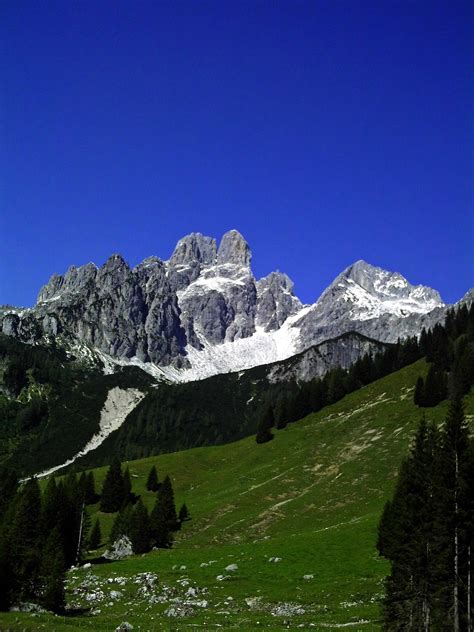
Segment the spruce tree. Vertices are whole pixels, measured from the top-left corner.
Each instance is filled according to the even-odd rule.
[[[151,540],[154,545],[159,548],[171,548],[173,541],[173,534],[167,522],[163,505],[158,497],[150,515]]]
[[[129,535],[134,553],[138,554],[148,552],[151,548],[151,543],[152,539],[150,518],[146,509],[141,499],[139,499],[135,505],[130,520]]]
[[[416,382],[416,384],[414,394],[414,404],[418,406],[424,406],[424,380],[422,376],[419,376]]]
[[[116,458],[115,458],[110,466],[105,478],[102,490],[100,505],[100,511],[107,513],[112,513],[118,511],[121,507],[125,499],[124,479],[122,473],[120,461]]]
[[[171,531],[177,530],[178,526],[178,521],[174,497],[174,493],[170,477],[167,475],[164,479],[162,484],[157,494],[158,498],[161,502],[164,511],[164,515],[168,526]]]
[[[147,480],[146,487],[148,491],[156,492],[158,490],[159,486],[159,482],[156,467],[154,464],[150,470]]]
[[[99,547],[101,543],[102,537],[99,517],[95,521],[92,529],[89,536],[89,550],[95,550]]]
[[[178,520],[180,525],[184,522],[190,520],[190,515],[186,504],[184,502],[180,508],[178,515]]]
[[[129,504],[121,508],[122,509],[118,512],[111,529],[109,536],[109,543],[112,544],[119,538],[123,535],[127,535],[129,537],[130,530],[131,518],[133,511],[133,505]]]
[[[472,488],[474,477],[472,454],[473,448],[464,414],[463,402],[459,397],[451,401],[443,431],[439,456],[437,499],[439,504],[436,537],[436,588],[435,592],[437,611],[435,624],[441,627],[447,620],[454,630],[465,630],[470,616],[472,621],[472,614],[468,610],[468,603],[473,601],[469,594],[471,567],[470,555],[472,548]]]
[[[156,546],[160,548],[169,548],[172,544],[173,538],[171,534],[179,528],[179,524],[174,501],[174,494],[170,477],[166,476],[161,485],[157,495],[157,499],[150,516],[152,535]]]
[[[383,606],[384,630],[401,630],[405,629],[430,630],[433,607],[433,584],[435,561],[433,556],[435,511],[434,498],[434,462],[438,444],[438,435],[435,427],[426,423],[424,419],[420,423],[410,454],[402,464],[393,498],[385,507],[379,526],[378,540],[377,544],[380,554],[391,561],[391,572],[386,581],[386,593]],[[419,524],[423,524],[422,528],[415,528]]]
[[[129,468],[127,467],[124,474],[123,479],[123,503],[127,504],[127,503],[136,500],[132,492],[131,478],[130,475]]]
[[[94,504],[97,502],[97,496],[95,486],[95,479],[93,471],[90,471],[87,475],[85,489],[85,501],[87,505]]]
[[[63,611],[65,606],[65,591],[64,587],[65,577],[65,563],[63,551],[61,534],[59,528],[55,527],[50,533],[48,537],[44,548],[42,552],[41,575],[43,586],[41,593],[41,601],[43,606],[48,610],[58,613]]]
[[[12,569],[16,584],[14,591],[16,598],[27,599],[34,598],[38,591],[39,574],[41,561],[40,553],[41,549],[41,497],[39,485],[36,478],[30,478],[20,491],[15,507],[10,528],[9,546],[13,565]]]

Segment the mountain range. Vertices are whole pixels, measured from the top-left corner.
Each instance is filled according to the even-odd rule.
[[[158,378],[173,381],[189,381],[284,360],[349,332],[356,332],[381,343],[393,343],[398,339],[419,334],[423,327],[430,327],[443,320],[448,308],[436,290],[420,285],[411,285],[400,273],[387,271],[360,260],[340,273],[313,305],[304,305],[293,292],[293,283],[286,274],[277,271],[257,280],[252,273],[250,247],[238,231],[232,230],[224,234],[218,246],[214,238],[195,232],[181,239],[168,261],[151,256],[132,269],[120,254],[112,255],[101,268],[91,263],[79,267],[71,266],[64,275],[56,274],[40,289],[36,305],[28,309],[5,307],[0,310],[1,332],[27,343],[49,343],[53,340],[73,354],[85,360],[92,358],[103,364],[105,372],[111,373],[120,365],[135,364]],[[348,364],[361,355],[358,343],[346,359]],[[461,301],[472,302],[473,294],[471,289]]]

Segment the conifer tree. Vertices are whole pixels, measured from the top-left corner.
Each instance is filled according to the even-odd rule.
[[[384,602],[384,629],[391,630],[415,629],[428,631],[430,629],[433,606],[433,596],[432,591],[435,561],[433,557],[434,535],[434,459],[438,443],[437,429],[422,419],[410,455],[402,464],[393,498],[385,507],[379,526],[378,540],[377,544],[380,554],[391,561],[391,573],[386,582],[386,594]],[[422,530],[414,527],[419,523],[423,524]]]
[[[138,554],[148,552],[151,547],[151,527],[150,518],[146,509],[141,499],[139,499],[135,505],[131,514],[129,530],[128,534],[132,544],[133,551]]]
[[[436,365],[432,364],[429,369],[424,388],[423,406],[428,407],[432,407],[437,405],[447,397],[447,386],[445,373],[437,368]]]
[[[159,486],[159,482],[156,467],[157,466],[153,465],[150,470],[147,480],[146,487],[148,491],[156,492],[158,490]]]
[[[186,503],[183,503],[181,507],[180,508],[178,515],[178,520],[180,525],[184,522],[190,520],[190,515]]]
[[[85,489],[85,501],[87,505],[93,504],[97,502],[97,496],[95,486],[95,479],[93,471],[90,471],[87,475]]]
[[[128,504],[126,503],[130,502],[135,499],[132,493],[131,477],[130,476],[129,468],[127,467],[124,474],[123,479],[123,503]]]
[[[163,505],[158,497],[150,515],[151,535],[153,545],[159,548],[171,548],[173,541],[173,534],[169,527],[166,519]]]
[[[109,535],[109,543],[112,544],[119,538],[123,535],[129,536],[131,518],[133,511],[133,505],[129,504],[121,508],[122,509],[118,512]]]
[[[171,531],[175,531],[178,526],[178,521],[174,497],[174,493],[170,477],[167,475],[164,479],[158,492],[157,496],[161,503],[166,521],[168,526]]]
[[[419,376],[416,382],[416,384],[414,394],[414,404],[418,406],[424,406],[424,380],[422,376]]]
[[[472,456],[472,438],[470,441],[462,400],[456,397],[451,401],[445,425],[443,429],[439,459],[439,482],[437,493],[439,508],[436,548],[437,559],[436,586],[435,592],[437,608],[436,624],[441,626],[448,620],[453,629],[458,631],[466,629],[467,621],[472,614],[468,609],[468,602],[472,611],[470,572],[470,552],[472,545],[472,489],[474,476]]]
[[[38,590],[39,573],[41,560],[40,556],[41,530],[41,497],[39,485],[36,478],[30,478],[20,491],[10,527],[10,533],[9,544],[13,566],[12,570],[16,581],[15,596],[26,599],[34,597]]]
[[[118,511],[121,507],[125,499],[124,479],[121,469],[121,463],[116,457],[110,466],[105,478],[102,490],[100,505],[100,511],[107,513],[112,513]]]
[[[45,608],[56,613],[63,611],[65,606],[65,591],[64,587],[65,577],[65,563],[63,551],[61,534],[59,528],[55,527],[50,533],[48,537],[42,554],[41,575],[43,585],[41,601]]]
[[[172,533],[179,528],[174,499],[174,494],[170,477],[167,475],[163,481],[157,494],[157,499],[150,516],[153,539],[157,547],[162,548],[169,548],[173,542]]]
[[[89,536],[89,550],[95,550],[99,547],[101,543],[102,537],[99,517],[95,521],[92,529]]]

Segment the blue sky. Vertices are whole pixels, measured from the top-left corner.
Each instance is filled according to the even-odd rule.
[[[167,259],[178,239],[193,230],[219,237],[229,228],[238,228],[252,246],[254,273],[259,277],[277,268],[290,274],[300,299],[311,303],[344,267],[361,258],[438,289],[446,301],[456,301],[474,283],[472,157],[472,3],[455,0],[358,1],[346,0],[216,2],[194,0],[173,2],[84,0],[79,2],[4,0],[0,6],[0,303],[32,305],[39,287],[54,272],[64,272],[70,264],[103,263],[111,253],[121,252],[132,265],[153,253]]]

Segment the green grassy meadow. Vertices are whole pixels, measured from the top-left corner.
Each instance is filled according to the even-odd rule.
[[[113,631],[123,620],[131,623],[134,631],[213,629],[257,630],[261,629],[348,630],[379,631],[379,605],[388,564],[378,557],[375,547],[377,525],[385,501],[390,497],[400,460],[404,457],[423,411],[413,405],[413,389],[417,376],[427,369],[423,360],[350,394],[336,404],[276,432],[273,441],[259,446],[252,437],[227,445],[194,449],[128,462],[134,490],[151,509],[155,496],[144,488],[150,467],[155,463],[160,478],[171,475],[178,507],[185,500],[192,517],[179,532],[173,549],[156,551],[117,562],[69,572],[68,592],[71,603],[92,609],[82,615],[62,617],[46,614],[0,613],[0,630]],[[91,507],[92,521],[100,515],[104,544],[115,516],[98,513],[98,507]],[[176,618],[164,614],[173,605],[187,600],[191,602],[187,616]],[[447,402],[425,412],[427,419],[442,423],[447,410]],[[144,591],[140,573],[155,573],[158,578],[155,585]],[[474,419],[474,394],[466,397],[466,412]],[[94,470],[99,490],[106,468]],[[99,591],[99,598],[88,602],[87,595]],[[237,570],[225,571],[228,564],[237,564]],[[121,593],[119,598],[110,595],[112,590]]]

